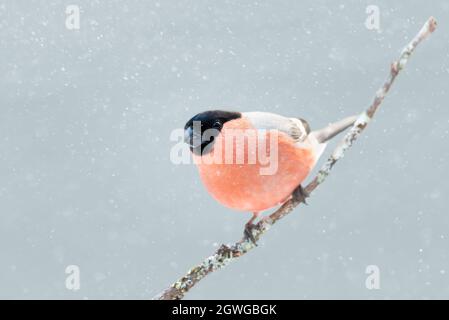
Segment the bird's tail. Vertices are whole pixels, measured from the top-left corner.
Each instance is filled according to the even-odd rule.
[[[354,115],[356,116],[351,116],[343,119],[334,123],[332,123],[325,127],[321,129],[317,130],[311,132],[310,135],[313,135],[320,144],[325,143],[338,134],[354,124],[358,117],[358,115]]]

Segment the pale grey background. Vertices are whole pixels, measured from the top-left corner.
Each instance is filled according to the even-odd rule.
[[[171,130],[182,126],[193,114],[211,107],[228,106],[233,109],[270,111],[307,118],[314,128],[366,108],[388,72],[389,64],[430,15],[438,17],[440,29],[418,49],[390,93],[374,122],[312,198],[268,233],[258,248],[224,270],[210,276],[187,296],[192,299],[205,298],[449,298],[448,227],[449,112],[448,99],[449,69],[449,5],[447,1],[193,1],[60,1],[0,0],[0,298],[150,298],[216,249],[213,244],[237,240],[249,215],[233,212],[216,203],[203,189],[194,166],[174,166],[169,160]],[[65,288],[65,267],[71,263],[81,266],[81,290],[73,293]],[[73,3],[81,6],[81,30],[72,32],[65,28],[65,6]],[[377,4],[381,11],[381,33],[365,29],[366,5]],[[372,291],[365,289],[365,268],[372,263],[381,268],[381,290]]]

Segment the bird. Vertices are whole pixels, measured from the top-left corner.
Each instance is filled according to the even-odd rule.
[[[294,196],[304,203],[308,195],[301,185],[316,165],[329,140],[355,123],[358,116],[351,116],[330,124],[321,129],[312,131],[308,122],[300,117],[288,117],[273,113],[256,111],[244,112],[221,110],[207,110],[192,117],[184,126],[184,142],[188,144],[194,161],[198,168],[200,178],[206,189],[219,203],[233,210],[252,213],[251,219],[245,224],[244,235],[255,243],[251,230],[255,226],[254,222],[262,212],[280,205]],[[269,163],[270,160],[276,163]]]

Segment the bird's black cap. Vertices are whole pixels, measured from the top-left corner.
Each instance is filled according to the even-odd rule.
[[[202,155],[206,147],[213,143],[214,139],[220,132],[226,122],[236,119],[241,118],[241,113],[237,112],[217,110],[210,110],[198,114],[193,117],[186,123],[184,128],[185,138],[185,142],[189,145],[192,152],[197,155]],[[206,130],[210,130],[210,138],[203,140],[203,134]],[[211,150],[211,148],[207,148],[206,152]]]

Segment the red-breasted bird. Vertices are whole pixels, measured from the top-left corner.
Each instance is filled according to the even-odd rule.
[[[308,123],[300,118],[291,118],[267,112],[236,112],[215,110],[199,113],[187,122],[184,129],[184,140],[190,147],[202,181],[208,191],[218,202],[232,209],[254,213],[245,228],[245,235],[254,241],[250,230],[261,211],[277,206],[288,200],[294,192],[304,200],[307,196],[300,185],[314,167],[325,148],[327,141],[353,124],[358,116],[349,117],[312,132]]]

